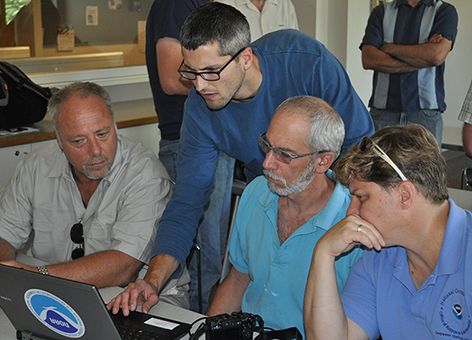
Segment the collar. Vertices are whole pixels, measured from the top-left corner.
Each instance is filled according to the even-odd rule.
[[[251,5],[254,6],[251,2],[250,0],[235,0],[235,4],[238,6],[246,5],[247,6]],[[264,2],[268,3],[270,3],[269,2],[273,4],[278,5],[280,0],[267,0]]]
[[[333,225],[333,221],[336,221],[340,211],[345,210],[346,200],[350,200],[350,196],[348,193],[347,188],[340,184],[335,178],[333,170],[328,170],[325,175],[330,179],[335,181],[336,183],[334,190],[325,206],[315,215],[310,218],[304,225],[299,228],[296,232],[310,233],[314,231],[318,228],[325,230],[327,230]],[[279,196],[271,192],[267,189],[270,195],[264,195],[259,198],[259,202],[263,208],[266,214],[271,220],[273,215],[276,219],[271,222],[277,225],[276,217],[277,218]],[[268,182],[265,180],[266,186]]]
[[[463,260],[465,246],[467,241],[466,234],[467,233],[466,214],[465,210],[457,206],[453,200],[449,198],[449,214],[442,246],[437,264],[430,276],[423,284],[423,286],[434,284],[438,276],[443,275],[450,275],[455,273],[460,269],[460,265]],[[394,267],[394,275],[409,288],[408,283],[412,282],[408,272],[407,254],[406,249],[399,247],[392,247],[392,251],[389,256],[391,262]],[[412,292],[416,291],[413,285],[410,288]]]
[[[458,270],[463,257],[465,253],[464,248],[467,241],[466,236],[467,227],[466,222],[466,213],[463,208],[458,207],[452,199],[449,199],[449,214],[445,234],[438,261],[435,272],[437,268],[437,275],[442,275],[453,274]]]
[[[433,6],[439,0],[421,0],[418,4],[417,6],[423,5],[428,6]],[[395,2],[394,7],[397,8],[401,5],[405,5],[409,6],[408,1],[406,0],[395,0]]]

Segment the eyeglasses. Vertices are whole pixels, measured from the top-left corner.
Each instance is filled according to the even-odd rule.
[[[79,246],[72,250],[71,258],[74,260],[84,256],[84,243],[83,230],[83,226],[81,222],[78,222],[73,225],[70,231],[70,237],[72,241],[73,242]]]
[[[258,136],[258,143],[260,147],[264,154],[266,154],[271,150],[273,154],[277,160],[286,164],[289,164],[292,160],[313,155],[322,153],[327,152],[326,150],[318,151],[302,154],[298,154],[294,152],[282,149],[277,147],[273,147],[267,139],[266,134],[267,133],[263,133]]]
[[[371,139],[368,137],[364,137],[361,142],[360,145],[361,151],[367,147],[366,144],[370,142],[373,146],[373,150],[376,154],[378,156],[384,160],[384,161],[390,165],[400,178],[403,182],[408,180],[401,170],[399,168],[388,155],[384,152],[382,148]]]
[[[203,79],[207,81],[216,81],[220,79],[220,75],[223,70],[244,50],[247,48],[245,47],[240,50],[233,56],[232,56],[230,60],[217,71],[207,71],[199,72],[187,70],[182,70],[182,67],[184,63],[184,59],[178,69],[178,71],[181,77],[189,80],[193,80],[197,79],[197,76],[199,76]]]

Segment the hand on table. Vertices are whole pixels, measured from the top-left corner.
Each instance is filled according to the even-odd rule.
[[[138,306],[141,306],[144,313],[147,313],[158,301],[157,289],[144,280],[138,278],[138,280],[128,285],[126,289],[115,297],[107,304],[107,308],[112,311],[113,314],[118,314],[120,307],[124,316],[128,316],[131,311],[135,311]]]

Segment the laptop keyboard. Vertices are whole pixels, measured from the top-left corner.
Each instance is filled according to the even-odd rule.
[[[117,325],[117,329],[119,333],[123,340],[158,340],[162,338],[157,335],[153,333],[151,333],[139,328],[130,327],[129,325],[125,327],[123,327],[119,325]]]

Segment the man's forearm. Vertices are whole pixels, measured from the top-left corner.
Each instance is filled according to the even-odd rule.
[[[391,56],[417,69],[437,66],[443,63],[450,49],[450,45],[447,44],[447,40],[442,43],[426,43],[414,45],[392,44],[384,44],[380,49]]]
[[[208,310],[207,314],[211,316],[219,314],[236,312],[241,310],[242,300],[244,294],[250,281],[250,279],[248,275],[240,273],[233,268],[231,268],[230,272],[223,282],[219,286],[215,293]]]
[[[122,252],[113,250],[108,250],[91,254],[81,258],[68,262],[56,264],[48,265],[49,274],[69,279],[92,284],[98,287],[123,286],[135,279],[137,274],[143,263]]]
[[[3,239],[0,238],[0,261],[14,260],[16,256],[16,251],[14,247],[8,242]]]
[[[400,60],[395,58],[379,49],[371,45],[364,45],[362,49],[362,62],[364,69],[374,70],[378,72],[387,73],[389,74],[404,73],[418,70],[418,69]]]
[[[157,294],[158,294],[165,285],[175,271],[178,267],[179,263],[175,258],[169,255],[165,254],[160,254],[152,258],[151,262],[149,263],[149,267],[145,276],[144,280],[154,288]]]
[[[304,306],[304,320],[307,339],[347,339],[348,335],[348,325],[347,321],[337,287],[334,263],[334,258],[315,251],[313,257],[308,279],[305,293]]]
[[[468,157],[472,158],[472,124],[464,123],[463,130],[463,144],[465,152]]]

